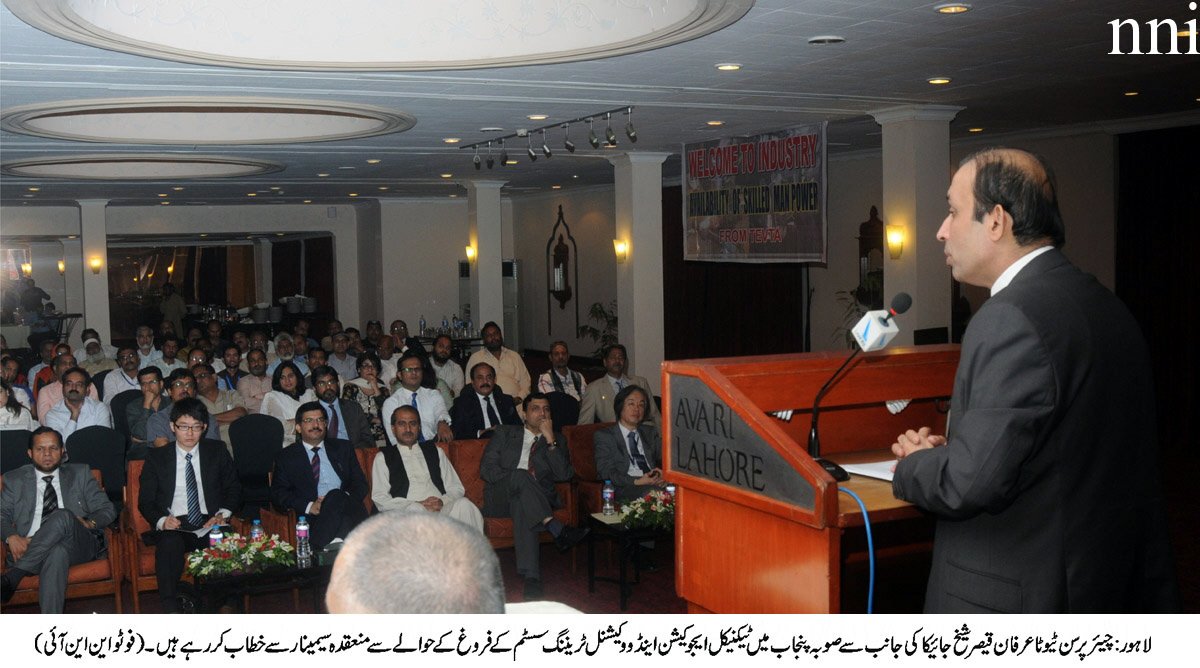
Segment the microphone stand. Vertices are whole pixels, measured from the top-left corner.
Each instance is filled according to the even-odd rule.
[[[861,351],[861,347],[856,346],[854,350],[822,387],[814,400],[808,446],[808,451],[811,457],[837,481],[848,481],[849,476],[844,469],[835,463],[820,457],[820,445],[818,431],[819,406],[822,399],[830,389],[833,383],[847,366]]]

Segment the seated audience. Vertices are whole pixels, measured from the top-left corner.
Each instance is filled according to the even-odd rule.
[[[103,386],[104,390],[104,400],[106,404],[111,404],[114,397],[123,392],[130,390],[136,390],[140,389],[138,377],[139,365],[139,358],[136,348],[129,346],[121,346],[117,353],[116,359],[119,366],[117,370],[111,371],[105,378]]]
[[[551,346],[549,353],[549,359],[551,363],[551,369],[540,375],[537,382],[538,391],[547,394],[554,392],[559,392],[567,394],[577,400],[581,400],[584,391],[587,386],[587,382],[579,372],[573,371],[567,366],[570,360],[569,350],[565,341],[555,341]]]
[[[646,390],[647,394],[651,392],[649,383],[644,377],[625,375],[627,355],[625,347],[621,344],[613,344],[604,351],[603,363],[607,374],[586,387],[580,405],[579,424],[615,421],[617,416],[613,411],[613,400],[618,392],[630,385],[636,385]],[[660,424],[659,410],[651,400],[647,420],[656,426]]]
[[[372,439],[378,447],[386,445],[387,441],[381,413],[383,405],[390,395],[388,387],[379,377],[380,361],[374,353],[367,353],[357,358],[356,365],[358,377],[347,382],[341,392],[341,398],[357,405],[369,422]]]
[[[370,419],[356,402],[339,398],[341,393],[337,373],[330,366],[324,365],[314,370],[312,375],[314,383],[313,391],[327,415],[326,431],[330,437],[348,441],[354,448],[368,448],[377,446],[370,424]],[[370,414],[376,415],[377,411]]]
[[[63,399],[50,408],[44,419],[45,426],[51,427],[66,439],[78,429],[96,425],[112,427],[112,418],[108,405],[89,395],[89,390],[93,390],[90,375],[82,368],[72,367],[61,374],[61,389]]]
[[[481,362],[471,368],[471,385],[466,387],[454,402],[450,412],[454,439],[473,439],[490,435],[493,429],[502,424],[517,425],[522,423],[511,397],[501,392],[495,392],[495,372],[489,363]]]
[[[313,391],[305,388],[298,368],[291,362],[283,362],[276,369],[272,378],[272,390],[263,397],[260,413],[274,417],[283,424],[285,445],[292,442],[295,435],[295,425],[294,420],[297,409],[303,404],[315,401],[316,397]],[[255,349],[252,354],[262,352]]]
[[[229,427],[233,422],[247,414],[243,398],[237,391],[220,388],[217,383],[217,376],[212,365],[197,365],[193,370],[196,386],[196,398],[203,403],[218,426],[220,440],[224,442],[232,454],[232,445],[229,436]]]
[[[197,386],[195,378],[191,371],[184,369],[177,369],[166,378],[165,383],[169,401],[163,401],[163,409],[148,418],[146,427],[147,443],[153,447],[161,447],[167,445],[173,436],[170,426],[171,410],[174,404],[187,399],[195,399]],[[215,417],[205,409],[207,420],[207,427],[203,438],[214,440],[220,440],[219,428]]]
[[[531,378],[525,363],[519,354],[503,346],[504,340],[499,326],[493,322],[487,322],[481,330],[483,348],[470,356],[467,363],[467,369],[472,369],[477,364],[483,362],[490,364],[495,371],[496,383],[518,403],[531,391]]]
[[[262,404],[265,397],[271,391],[273,386],[272,377],[266,375],[267,362],[265,352],[261,350],[251,350],[246,357],[247,365],[249,373],[238,381],[237,390],[243,397],[247,410],[251,413],[261,413]]]
[[[393,389],[393,393],[383,404],[382,415],[391,415],[399,405],[409,405],[417,408],[421,415],[422,421],[420,439],[448,442],[454,439],[454,433],[451,427],[452,419],[442,396],[437,390],[422,386],[425,370],[423,357],[414,353],[409,353],[404,355],[400,361],[399,375],[400,383]],[[388,433],[389,440],[394,446],[395,442],[394,433]]]
[[[31,431],[35,428],[32,414],[28,408],[20,403],[17,394],[7,380],[0,379],[0,430],[18,430],[23,429]]]
[[[640,386],[630,385],[621,390],[614,399],[614,410],[618,415],[617,424],[594,433],[594,456],[598,477],[602,480],[609,480],[613,483],[618,503],[627,503],[653,490],[665,487],[666,483],[661,470],[661,437],[657,428],[643,421],[650,402],[648,393]]]

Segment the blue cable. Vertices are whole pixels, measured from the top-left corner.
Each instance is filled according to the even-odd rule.
[[[866,613],[871,615],[873,611],[873,601],[875,581],[875,558],[873,546],[873,541],[868,512],[864,503],[860,497],[852,491],[843,487],[839,486],[839,491],[843,492],[851,496],[858,504],[862,513],[866,536],[869,561],[869,582]]]

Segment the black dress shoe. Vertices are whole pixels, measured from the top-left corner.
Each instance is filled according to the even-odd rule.
[[[525,601],[541,600],[542,596],[542,584],[539,578],[526,578],[524,582],[523,597]]]
[[[15,594],[17,588],[15,584],[11,583],[9,577],[0,577],[0,603],[8,603]]]
[[[568,526],[563,528],[562,532],[555,539],[555,544],[560,552],[564,552],[580,542],[589,534],[590,529],[584,528],[570,527]]]

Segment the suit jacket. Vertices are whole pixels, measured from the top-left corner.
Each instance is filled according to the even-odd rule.
[[[508,478],[517,469],[522,449],[525,429],[523,425],[499,425],[485,448],[480,465],[480,476],[485,482],[483,515],[493,517],[507,517],[510,512],[508,489]],[[556,448],[550,448],[539,438],[531,454],[529,465],[538,471],[537,482],[554,508],[561,508],[562,504],[553,483],[569,481],[574,475],[565,437],[555,432]]]
[[[29,536],[36,507],[41,506],[42,500],[36,493],[38,478],[44,475],[30,463],[3,475],[3,491],[0,495],[0,540],[6,540],[10,535]],[[61,496],[58,507],[70,510],[78,517],[95,521],[97,527],[102,528],[112,523],[116,516],[116,511],[110,500],[93,478],[87,465],[66,463],[60,466],[60,481]]]
[[[309,503],[317,500],[317,485],[313,479],[311,466],[304,443],[299,440],[276,453],[270,495],[272,503],[281,510],[293,509],[299,514],[304,514]],[[350,442],[339,439],[326,438],[321,453],[331,465],[341,480],[341,487],[354,503],[361,504],[367,494],[367,482]]]
[[[202,488],[209,517],[223,507],[232,512],[241,507],[241,486],[232,459],[222,441],[205,439],[200,442],[192,452],[198,453]],[[176,487],[176,443],[173,441],[162,447],[150,448],[145,457],[145,461],[140,478],[140,492],[137,500],[138,510],[154,529],[159,519],[169,514]]]
[[[954,387],[946,446],[916,452],[899,461],[893,483],[895,494],[939,516],[925,609],[930,612],[1130,612],[1174,610],[1177,602],[1157,466],[1153,389],[1149,359],[1138,324],[1116,296],[1053,250],[1033,259],[1004,290],[989,299],[972,319],[964,337]]]
[[[614,411],[613,401],[617,393],[607,375],[588,384],[581,399],[578,423],[582,425],[600,422],[611,422],[616,421],[617,417]],[[629,382],[646,390],[648,397],[649,404],[645,421],[657,427],[661,422],[659,412],[653,398],[653,393],[647,380],[641,376],[631,375],[625,375]]]
[[[634,486],[635,477],[629,475],[630,459],[628,444],[621,432],[619,423],[596,432],[594,436],[594,454],[598,476],[602,480],[611,480],[619,492],[624,488]],[[651,469],[661,467],[661,436],[658,429],[644,422],[637,429],[639,444]]]
[[[356,448],[368,448],[376,446],[369,419],[357,403],[346,399],[337,400],[343,418],[345,422],[345,428],[351,444]]]
[[[467,385],[455,400],[450,410],[454,438],[459,440],[479,439],[478,432],[484,428],[485,422],[482,408],[478,395],[472,386]],[[518,414],[512,397],[495,388],[492,395],[501,424],[518,426],[523,424]]]

